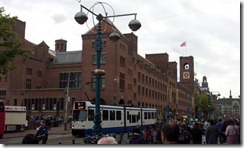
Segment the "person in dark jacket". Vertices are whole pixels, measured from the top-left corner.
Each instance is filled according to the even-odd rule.
[[[144,144],[147,142],[145,141],[140,129],[136,127],[136,128],[133,129],[132,134],[133,134],[131,140],[130,138],[130,142],[128,143],[133,144]]]
[[[194,126],[190,131],[191,134],[193,139],[192,138],[193,144],[202,144],[202,135],[204,135],[204,134],[203,130],[199,129],[197,121],[194,125]]]
[[[44,121],[42,121],[40,125],[40,128],[39,126],[36,134],[36,135],[39,139],[40,142],[42,139],[42,144],[46,144],[46,143],[48,139],[48,130],[49,130],[47,126],[46,127],[46,122]]]
[[[22,140],[22,144],[39,144],[39,141],[37,137],[33,134],[29,134],[25,135],[25,136]]]
[[[218,140],[218,127],[217,129],[215,122],[214,124],[214,120],[210,119],[209,120],[210,126],[208,127],[207,128],[205,132],[206,142],[206,144],[217,144]]]

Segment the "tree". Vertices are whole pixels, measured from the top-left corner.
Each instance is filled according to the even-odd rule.
[[[13,62],[14,58],[18,55],[21,55],[27,58],[30,53],[30,51],[26,49],[22,49],[21,46],[21,42],[17,35],[12,29],[15,24],[17,20],[17,18],[16,16],[12,17],[10,17],[9,13],[8,15],[4,13],[5,11],[3,7],[0,7],[0,51],[0,74],[5,74],[13,70],[17,67],[15,63]]]
[[[212,96],[208,96],[207,92],[205,92],[198,95],[195,95],[195,105],[197,109],[197,112],[200,113],[198,114],[203,113],[203,117],[206,118],[208,117],[208,113],[209,109],[210,109],[210,112],[213,112],[215,109],[213,101],[213,97]],[[208,107],[210,104],[210,108],[209,107],[208,109]]]

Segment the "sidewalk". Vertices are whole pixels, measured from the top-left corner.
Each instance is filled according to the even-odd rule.
[[[35,134],[36,132],[36,130],[26,130],[22,132],[17,132],[5,133],[3,139],[8,138],[24,137],[26,134]],[[64,125],[59,126],[61,127],[52,127],[50,131],[49,129],[49,135],[65,134],[71,134],[71,130],[68,126],[66,131],[65,129],[64,131]]]

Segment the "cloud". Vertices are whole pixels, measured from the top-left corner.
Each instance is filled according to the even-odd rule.
[[[58,24],[64,22],[66,18],[66,16],[61,14],[56,14],[52,16],[52,18],[56,24]]]

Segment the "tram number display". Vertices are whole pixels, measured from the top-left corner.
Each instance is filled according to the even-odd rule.
[[[86,103],[84,102],[75,102],[75,109],[82,110],[86,108]]]

